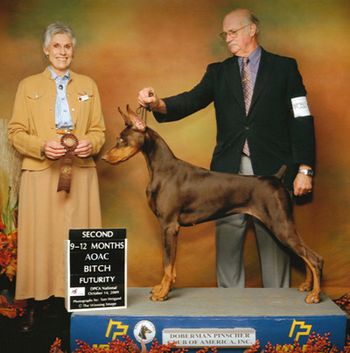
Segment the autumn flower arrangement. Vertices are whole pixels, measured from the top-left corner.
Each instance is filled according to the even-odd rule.
[[[108,343],[102,347],[92,347],[83,341],[79,340],[76,341],[78,346],[72,353],[185,353],[189,350],[183,348],[179,348],[173,343],[164,344],[160,344],[155,338],[153,341],[150,349],[148,352],[145,343],[141,342],[141,348],[128,336],[124,336],[122,340],[118,339]],[[55,342],[52,345],[49,353],[64,353],[61,349],[61,345],[62,343],[60,339],[56,338]],[[203,348],[196,351],[196,353],[217,353],[217,348]]]
[[[0,314],[10,318],[18,317],[23,312],[22,303],[13,302],[13,297],[12,293],[14,285],[14,279],[16,274],[17,264],[17,211],[18,191],[21,166],[21,156],[9,145],[7,137],[7,127],[8,121],[5,119],[0,119],[0,276],[1,280],[0,287]]]
[[[258,341],[248,349],[244,353],[350,353],[350,336],[347,337],[344,347],[342,350],[339,349],[331,343],[329,333],[322,335],[316,333],[312,333],[308,338],[306,344],[302,346],[299,342],[296,341],[292,344],[277,345],[273,345],[269,343],[263,348],[260,347],[260,343]]]
[[[2,213],[0,219],[0,275],[5,274],[11,282],[13,280],[16,274],[17,262],[17,234],[16,221],[17,205],[11,207],[9,200],[5,209]]]
[[[349,318],[350,318],[350,293],[347,293],[345,294],[339,298],[334,300],[335,303],[343,310],[347,313]]]
[[[306,344],[302,346],[296,341],[292,344],[277,345],[273,345],[269,343],[262,348],[261,348],[259,340],[244,352],[246,353],[350,353],[350,336],[348,336],[344,347],[341,351],[331,343],[329,332],[323,335],[312,333],[309,337]],[[129,337],[125,335],[124,340],[116,340],[109,343],[108,348],[92,347],[83,341],[77,340],[78,349],[77,347],[73,353],[185,353],[189,350],[182,348],[177,348],[175,344],[159,344],[156,339],[152,342],[152,346],[148,352],[144,344],[141,344],[141,348]],[[57,338],[52,345],[49,353],[64,353],[61,349],[61,340]],[[196,353],[217,353],[217,349],[215,348],[202,348],[196,351]]]
[[[21,166],[21,157],[10,145],[7,138],[7,129],[8,121],[5,119],[0,119],[0,199],[0,275],[5,275],[12,282],[16,274],[17,260],[17,232],[16,228],[17,224],[17,208],[19,181]]]

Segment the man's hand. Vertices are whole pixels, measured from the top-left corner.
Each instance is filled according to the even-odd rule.
[[[90,141],[86,140],[80,140],[74,152],[76,156],[80,157],[81,158],[85,158],[91,156],[92,152],[92,144]]]
[[[312,184],[313,179],[312,176],[305,175],[300,173],[298,173],[295,178],[293,183],[294,193],[295,196],[301,196],[312,192],[313,185]]]
[[[66,154],[66,150],[59,142],[52,140],[54,141],[50,141],[46,142],[45,143],[43,147],[43,152],[45,156],[49,159],[55,160],[60,158]]]
[[[138,94],[138,103],[142,106],[146,108],[150,108],[153,111],[159,112],[165,114],[166,114],[166,106],[163,100],[159,99],[157,95],[152,87],[146,87],[148,88],[143,88]]]

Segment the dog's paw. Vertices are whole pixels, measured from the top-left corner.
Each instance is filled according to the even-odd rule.
[[[152,294],[150,297],[150,300],[155,301],[164,301],[168,299],[168,297],[166,296],[161,296]]]
[[[312,292],[310,293],[306,296],[305,301],[308,304],[312,304],[319,303],[320,301],[320,297],[319,292]]]
[[[153,295],[153,294],[156,295],[160,293],[161,293],[162,289],[162,284],[157,284],[159,285],[155,285],[152,289],[150,293]]]
[[[299,291],[304,292],[308,292],[312,290],[312,283],[310,282],[303,282],[298,288]]]
[[[163,301],[167,299],[169,291],[170,291],[170,286],[168,285],[163,285],[162,283],[157,285],[152,288],[151,293],[150,299],[153,301]]]

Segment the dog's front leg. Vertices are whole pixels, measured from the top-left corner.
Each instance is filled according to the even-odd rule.
[[[177,237],[179,230],[179,225],[176,221],[176,223],[172,223],[162,226],[163,232],[163,259],[164,273],[163,278],[160,284],[153,287],[151,294],[151,299],[154,301],[161,301],[166,300],[169,292],[174,282],[176,277],[175,264],[177,245]]]

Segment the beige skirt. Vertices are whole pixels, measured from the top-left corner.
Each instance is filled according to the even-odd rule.
[[[51,167],[41,171],[30,171],[26,170],[22,172],[19,197],[18,234],[18,264],[16,280],[16,299],[24,299],[33,298],[37,300],[43,300],[52,296],[65,297],[66,288],[65,271],[65,242],[68,238],[70,228],[101,228],[101,216],[98,183],[96,169],[92,167],[83,168],[73,167],[73,173],[70,193],[68,194],[63,191],[57,192],[57,188],[59,172],[59,163]]]

